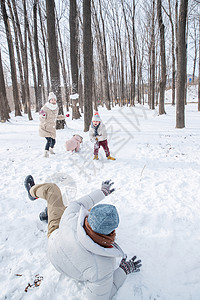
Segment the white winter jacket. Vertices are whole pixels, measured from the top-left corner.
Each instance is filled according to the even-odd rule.
[[[97,133],[99,134],[96,136],[98,139],[98,141],[103,141],[107,139],[107,134],[106,130],[105,125],[101,122],[99,127],[98,128]],[[93,141],[95,137],[95,130],[93,124],[91,124],[89,130],[89,136],[91,141]]]
[[[87,287],[87,300],[110,300],[126,279],[126,274],[119,266],[116,270],[116,257],[125,257],[125,255],[119,246],[115,243],[113,248],[103,248],[92,240],[86,233],[83,227],[85,217],[89,214],[88,210],[105,197],[103,191],[98,190],[78,200],[71,203],[66,209],[62,216],[59,227],[50,236],[48,242],[48,253],[51,262],[58,271],[79,281],[85,282]]]

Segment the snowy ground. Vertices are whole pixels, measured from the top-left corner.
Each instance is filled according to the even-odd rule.
[[[106,125],[109,136],[109,144],[111,152],[118,160],[108,162],[100,149],[100,160],[96,162],[92,161],[93,156],[92,145],[89,141],[88,134],[83,132],[83,119],[75,120],[67,119],[67,127],[63,130],[57,131],[56,155],[47,159],[42,157],[45,140],[38,136],[38,114],[33,114],[34,121],[28,121],[27,116],[19,117],[12,116],[11,121],[0,125],[1,146],[0,151],[0,257],[1,280],[0,299],[29,300],[85,300],[83,285],[58,273],[50,263],[46,255],[47,243],[47,225],[38,220],[38,214],[45,206],[45,201],[41,199],[32,202],[28,199],[23,184],[26,175],[32,174],[36,182],[52,181],[58,184],[63,193],[65,203],[78,198],[100,187],[102,180],[111,179],[115,182],[116,191],[103,201],[116,205],[120,215],[120,225],[117,231],[117,241],[129,257],[136,255],[142,260],[143,266],[140,273],[130,275],[113,300],[200,300],[200,294],[200,185],[200,114],[197,110],[197,104],[188,104],[186,108],[186,129],[175,129],[175,107],[166,104],[166,115],[158,116],[156,112],[137,106],[133,108],[115,108],[108,112],[104,107],[99,109],[100,115]],[[75,132],[83,136],[84,142],[80,153],[71,155],[65,151],[64,144]],[[33,284],[35,279],[40,286],[25,289],[29,283]]]

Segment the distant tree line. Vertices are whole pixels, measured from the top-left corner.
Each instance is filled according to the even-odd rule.
[[[200,56],[200,18],[199,1],[176,0],[72,0],[55,2],[54,0],[34,0],[30,1],[22,0],[0,0],[1,6],[1,12],[0,27],[2,38],[0,42],[0,115],[2,122],[9,119],[10,110],[6,93],[6,80],[5,69],[10,70],[13,98],[16,116],[20,116],[22,111],[28,114],[28,118],[32,121],[30,93],[30,86],[34,87],[35,108],[36,113],[47,100],[48,91],[53,91],[57,96],[60,114],[63,114],[63,106],[72,107],[72,117],[77,120],[84,112],[84,130],[88,131],[92,116],[93,109],[98,110],[98,105],[104,105],[110,110],[114,104],[133,106],[137,103],[144,104],[144,94],[148,95],[148,104],[150,109],[154,109],[158,105],[160,114],[165,114],[165,94],[167,83],[171,78],[172,98],[172,105],[176,105],[176,128],[183,128],[185,124],[185,106],[187,102],[187,76],[188,42],[190,42],[194,52],[193,61],[192,79],[194,83],[196,70],[200,71],[200,64],[197,63]],[[200,75],[198,81],[198,109],[200,112]],[[61,121],[57,123],[57,128],[63,128],[65,123]]]

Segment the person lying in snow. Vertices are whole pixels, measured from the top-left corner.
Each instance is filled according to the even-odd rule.
[[[102,146],[105,152],[106,156],[108,160],[114,160],[116,159],[112,157],[111,158],[107,140],[107,134],[105,126],[102,122],[98,113],[99,112],[95,112],[89,129],[89,136],[91,141],[94,142],[94,160],[98,160],[98,153],[100,146]]]
[[[65,146],[66,146],[66,150],[68,151],[72,151],[73,153],[73,151],[78,152],[80,148],[80,144],[81,144],[83,139],[80,135],[76,134],[75,134],[70,140],[66,141]]]
[[[24,183],[30,199],[35,201],[38,197],[47,200],[48,214],[48,254],[51,262],[58,271],[78,281],[85,282],[86,286],[87,300],[110,300],[124,282],[127,274],[134,273],[140,271],[141,264],[141,260],[136,261],[136,256],[127,261],[127,257],[119,246],[115,241],[116,232],[115,231],[119,224],[119,216],[115,206],[108,204],[96,204],[114,191],[111,187],[113,183],[109,180],[102,183],[101,189],[95,191],[83,197],[76,201],[71,202],[68,207],[64,206],[60,189],[56,184],[51,183],[35,184],[32,176],[28,174]],[[118,267],[115,266],[117,257],[123,257]]]

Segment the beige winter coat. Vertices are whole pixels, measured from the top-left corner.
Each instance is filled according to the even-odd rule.
[[[98,128],[97,133],[99,134],[96,136],[98,139],[98,141],[103,141],[107,139],[107,133],[105,125],[101,122],[99,127]],[[91,123],[89,130],[89,136],[91,141],[94,141],[95,139],[95,130],[93,124]]]
[[[40,114],[40,118],[39,135],[42,137],[50,137],[54,139],[56,138],[56,121],[57,119],[60,120],[64,119],[64,116],[60,115],[58,117],[58,108],[57,104],[55,105],[52,104],[48,102],[41,108]]]

